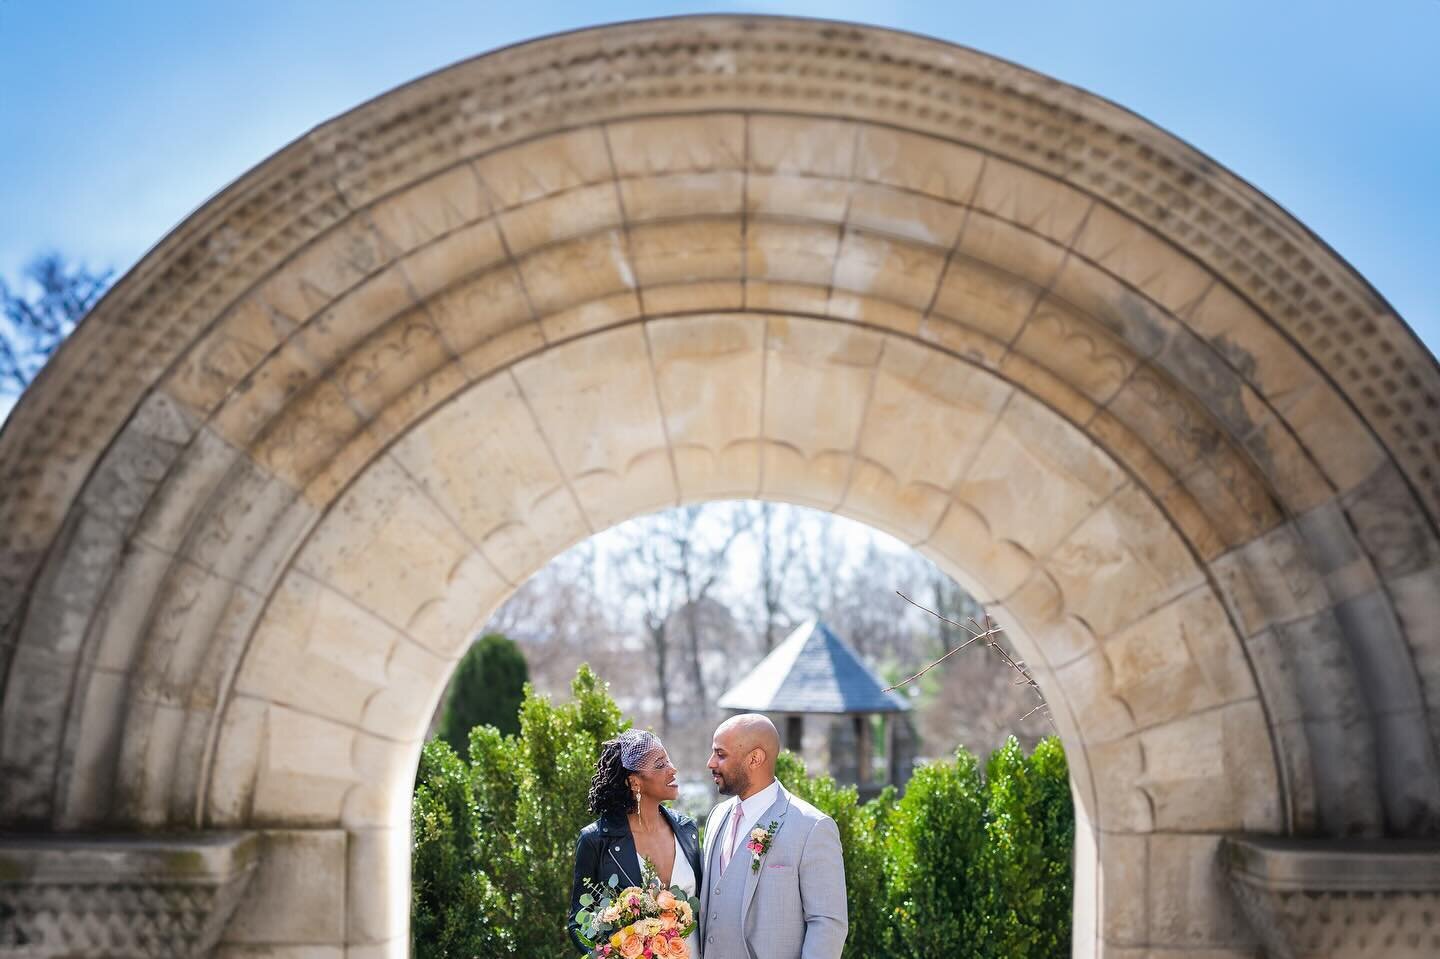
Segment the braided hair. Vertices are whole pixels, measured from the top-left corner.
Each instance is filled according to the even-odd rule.
[[[588,791],[588,806],[597,817],[617,813],[630,814],[638,811],[638,804],[628,782],[629,771],[624,766],[621,758],[623,745],[619,739],[613,739],[603,743],[595,773]]]
[[[639,770],[644,759],[663,747],[659,739],[649,732],[631,729],[602,744],[600,755],[587,797],[590,810],[598,816],[620,813],[631,814],[638,811],[638,803],[628,781],[629,773]]]

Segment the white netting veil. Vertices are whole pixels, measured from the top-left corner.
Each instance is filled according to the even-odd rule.
[[[641,770],[646,759],[664,748],[660,739],[649,731],[631,729],[617,737],[621,747],[621,763],[625,769],[632,772]]]

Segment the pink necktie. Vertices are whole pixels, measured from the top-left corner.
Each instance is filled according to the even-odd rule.
[[[732,833],[722,864],[722,873],[726,871],[738,844],[739,832],[743,809],[738,803],[732,815]]]

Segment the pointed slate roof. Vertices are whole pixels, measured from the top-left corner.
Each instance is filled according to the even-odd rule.
[[[884,691],[884,685],[864,664],[852,648],[824,624],[812,620],[797,628],[750,672],[719,699],[718,705],[726,709],[761,712],[824,713],[878,713],[907,711],[911,706],[898,696]]]

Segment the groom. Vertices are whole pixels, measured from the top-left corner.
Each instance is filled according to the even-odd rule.
[[[808,803],[788,793],[773,776],[780,740],[774,724],[761,714],[747,714],[730,718],[715,731],[709,767],[721,794],[732,797],[713,809],[707,821],[704,878],[701,893],[701,951],[706,959],[839,959],[848,932],[847,901],[841,846],[836,822]],[[752,841],[764,848],[762,853],[748,847]],[[767,838],[751,835],[758,828]]]

